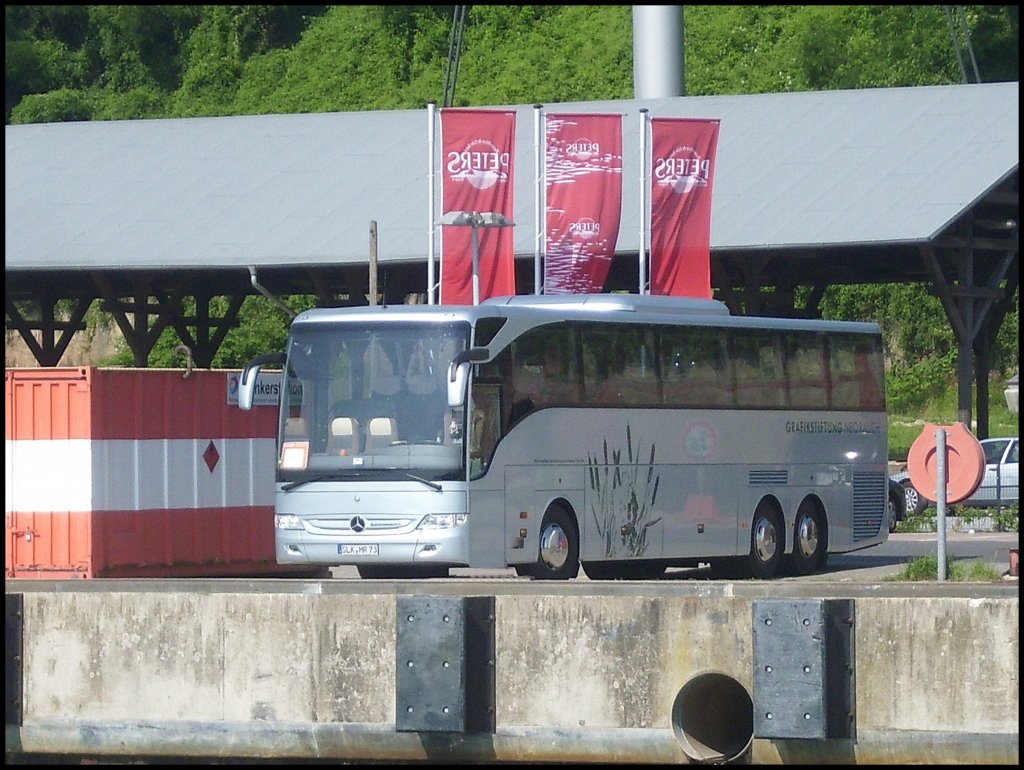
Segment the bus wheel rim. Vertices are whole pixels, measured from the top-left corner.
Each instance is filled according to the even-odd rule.
[[[774,557],[777,546],[777,538],[774,526],[767,519],[760,519],[755,529],[754,546],[759,561],[764,562],[769,562]]]
[[[547,526],[541,533],[540,544],[540,557],[544,565],[551,570],[557,570],[562,568],[568,559],[569,547],[568,537],[561,527],[552,524]]]
[[[816,522],[812,516],[807,516],[802,518],[798,532],[798,545],[803,555],[809,557],[814,554],[818,546],[818,532]]]

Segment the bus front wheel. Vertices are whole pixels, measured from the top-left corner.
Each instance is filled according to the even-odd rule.
[[[561,507],[551,507],[545,515],[540,530],[538,556],[537,561],[532,564],[517,567],[517,574],[527,574],[539,580],[565,580],[577,577],[579,569],[579,540],[575,523],[570,514]]]

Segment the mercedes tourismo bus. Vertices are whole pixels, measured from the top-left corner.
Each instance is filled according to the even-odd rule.
[[[355,565],[362,577],[440,577],[453,567],[514,567],[518,575],[567,580],[582,570],[592,579],[658,577],[669,567],[708,564],[723,575],[768,578],[778,573],[805,574],[820,568],[828,555],[881,544],[887,537],[887,426],[881,334],[877,324],[734,316],[718,301],[656,296],[603,295],[523,295],[490,299],[476,306],[402,305],[308,310],[293,320],[285,353],[257,357],[243,370],[238,404],[248,409],[260,366],[284,366],[276,475],[276,559],[285,564]]]

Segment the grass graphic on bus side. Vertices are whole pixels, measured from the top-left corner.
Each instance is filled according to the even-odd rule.
[[[588,454],[588,471],[590,487],[594,495],[590,508],[598,532],[604,544],[604,556],[610,558],[631,558],[643,555],[647,547],[647,529],[661,522],[661,517],[651,518],[661,475],[655,475],[655,444],[651,445],[649,458],[646,465],[641,462],[638,444],[635,456],[630,426],[626,425],[626,463],[622,464],[622,448],[612,450],[610,460],[607,436],[603,441],[603,463],[597,456]]]

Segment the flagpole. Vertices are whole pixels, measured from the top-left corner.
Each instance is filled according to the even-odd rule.
[[[478,222],[479,216],[474,216],[471,226],[472,230],[472,285],[473,305],[475,306],[480,304],[479,247]]]
[[[434,158],[435,136],[435,103],[431,101],[427,103],[428,126],[428,218],[428,253],[427,276],[427,304],[434,305],[435,271],[435,232],[434,215],[435,209]]]
[[[647,221],[646,182],[645,173],[647,169],[647,108],[640,108],[640,139],[639,144],[640,150],[639,219],[640,223],[638,257],[638,270],[639,274],[638,289],[640,296],[647,293],[647,264],[646,243]]]
[[[534,104],[534,117],[535,181],[536,188],[535,197],[535,235],[534,280],[534,294],[541,294],[541,255],[546,252],[546,227],[544,215],[546,207],[544,178],[542,172],[542,154],[545,150],[547,143],[542,143],[543,131],[543,116],[541,104]]]

